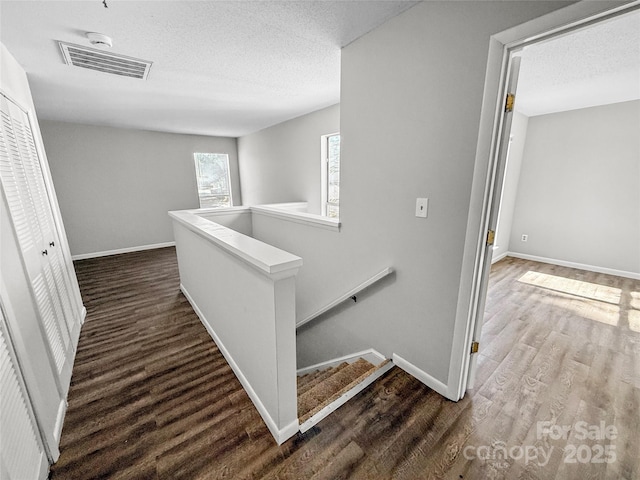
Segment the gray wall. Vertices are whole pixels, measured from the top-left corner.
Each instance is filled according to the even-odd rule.
[[[554,114],[530,117],[511,234],[510,251],[525,254],[640,274],[640,101],[633,101]],[[521,234],[529,235],[526,243],[521,241]]]
[[[230,138],[198,136],[92,126],[52,121],[41,121],[41,130],[72,253],[78,255],[137,247],[173,241],[173,232],[167,211],[199,207],[195,176],[193,152],[229,153],[234,204],[241,204],[237,159],[236,139]]]
[[[342,49],[341,120],[341,233],[323,253],[335,266],[312,294],[324,304],[331,299],[331,282],[354,286],[382,267],[393,266],[398,274],[373,294],[330,317],[302,329],[298,335],[299,367],[330,358],[326,352],[347,354],[364,345],[378,349],[385,356],[395,352],[443,383],[447,383],[471,189],[490,35],[566,5],[559,2],[423,2]],[[415,197],[429,197],[428,219],[415,218]],[[264,235],[254,224],[254,235]]]
[[[335,105],[291,120],[238,139],[238,146],[240,173],[242,180],[243,201],[245,205],[253,205],[299,201],[307,201],[309,213],[320,214],[321,202],[321,162],[321,136],[340,131],[340,109],[339,105]]]
[[[512,139],[510,147],[506,166],[498,222],[496,233],[496,240],[493,255],[494,260],[498,259],[508,253],[511,235],[513,215],[518,189],[518,185],[527,131],[528,121],[528,117],[518,112],[513,113],[511,130],[510,134]]]

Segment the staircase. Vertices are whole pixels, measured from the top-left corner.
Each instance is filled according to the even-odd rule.
[[[305,432],[367,387],[393,367],[393,364],[389,358],[376,366],[363,358],[359,358],[353,363],[343,362],[336,366],[311,372],[297,377],[298,405],[298,415],[301,432]]]

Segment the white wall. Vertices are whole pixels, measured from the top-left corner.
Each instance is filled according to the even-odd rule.
[[[513,221],[510,248],[512,252],[640,274],[640,101],[633,101],[530,118]],[[521,241],[521,234],[529,235],[526,243]]]
[[[254,212],[252,216],[254,238],[282,249],[303,258],[303,264],[296,278],[296,317],[299,321],[319,310],[330,302],[363,282],[390,264],[390,259],[380,258],[372,259],[368,265],[355,265],[350,262],[359,256],[345,247],[346,238],[343,233],[266,215]],[[309,349],[298,344],[298,368],[342,355],[371,348],[371,344],[359,342],[358,333],[354,335],[348,332],[348,326],[336,326],[343,331],[331,344],[318,345],[326,358],[309,357]],[[357,314],[358,309],[351,309],[350,314]],[[306,335],[299,335],[299,339],[305,339]]]
[[[527,131],[528,121],[528,117],[518,112],[514,111],[513,115],[510,135],[512,139],[509,149],[508,157],[504,175],[504,179],[496,236],[495,247],[493,253],[493,257],[494,261],[503,257],[508,253],[511,235],[513,215],[518,189],[518,185]]]
[[[340,131],[340,109],[339,105],[335,105],[291,120],[238,139],[238,147],[240,174],[242,181],[243,204],[254,205],[298,201],[308,202],[308,212],[320,214],[321,202],[321,184],[320,180],[321,170],[321,136]]]
[[[325,242],[318,241],[289,248],[288,229],[269,231],[270,242],[303,257],[304,264],[298,276],[298,289],[304,289],[321,305],[333,299],[334,289],[352,287],[384,267],[393,266],[398,274],[366,298],[298,331],[299,367],[331,358],[326,352],[346,354],[361,346],[373,347],[388,357],[395,352],[442,383],[447,382],[471,188],[490,35],[565,5],[560,2],[423,2],[342,49],[341,120],[341,232]],[[318,278],[309,281],[307,287],[302,284],[312,254],[326,259]],[[416,197],[429,197],[428,219],[414,217]],[[263,239],[266,235],[254,219],[254,237]],[[306,252],[316,245],[315,254]]]
[[[295,313],[293,309],[295,290],[295,276],[300,259],[240,236],[212,224],[204,228],[214,227],[208,235],[177,220],[173,222],[180,275],[181,288],[191,303],[252,400],[279,444],[298,431],[295,377]],[[266,273],[263,268],[277,270],[274,274]],[[243,250],[243,258],[236,254],[237,250]],[[215,243],[210,237],[217,237],[220,243]]]
[[[42,133],[70,244],[72,254],[79,255],[130,248],[173,241],[173,233],[167,211],[195,208],[199,208],[193,152],[228,153],[232,182],[232,196],[235,204],[241,204],[237,159],[236,140],[232,138],[197,136],[84,125],[45,120],[41,124]]]
[[[253,236],[252,227],[252,218],[250,208],[238,207],[233,208],[230,208],[202,211],[197,212],[199,216],[243,234],[251,237]]]

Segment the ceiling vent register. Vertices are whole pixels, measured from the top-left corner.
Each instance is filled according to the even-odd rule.
[[[152,62],[148,61],[102,51],[73,44],[63,42],[59,42],[60,47],[66,64],[74,66],[98,71],[106,73],[140,79],[146,80],[147,79]]]

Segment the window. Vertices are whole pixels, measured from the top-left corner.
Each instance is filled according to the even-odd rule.
[[[340,174],[340,133],[322,136],[322,215],[333,218],[339,218],[339,212]]]
[[[229,163],[227,154],[209,153],[194,153],[197,184],[200,203],[200,208],[213,208],[230,207],[232,203],[230,185]]]

